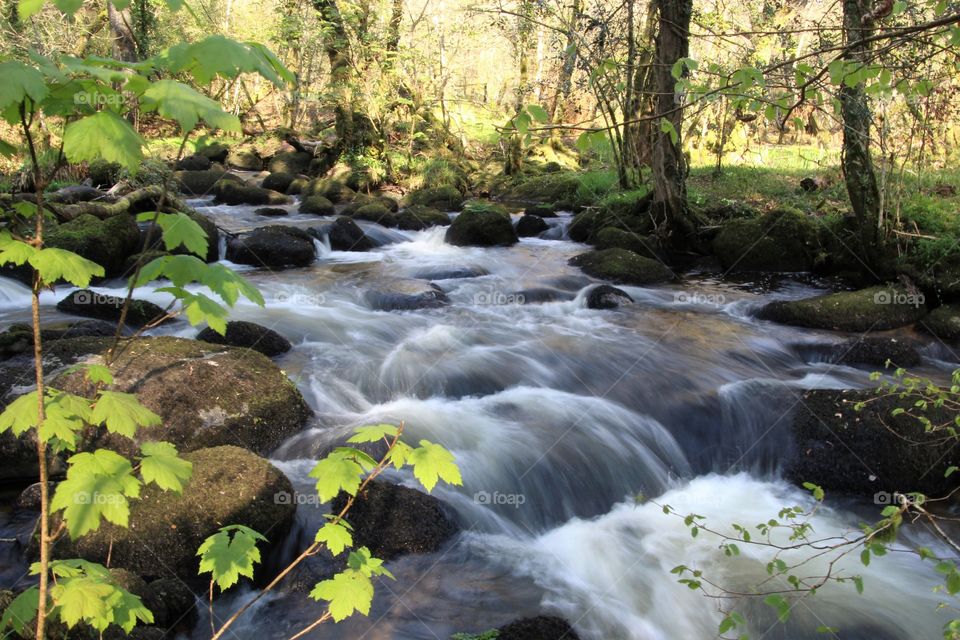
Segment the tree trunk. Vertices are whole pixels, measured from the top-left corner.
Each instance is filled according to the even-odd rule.
[[[108,15],[113,41],[113,54],[115,58],[127,62],[135,62],[138,58],[138,50],[136,38],[132,26],[132,15],[129,7],[122,10],[117,9],[112,3],[108,3]]]
[[[559,77],[550,112],[552,123],[561,120],[566,121],[569,98],[572,90],[572,79],[576,66],[578,55],[577,39],[580,20],[582,11],[581,0],[572,0],[570,17],[566,37],[566,45]]]
[[[872,117],[867,97],[861,83],[851,88],[844,84],[840,91],[840,99],[843,124],[843,153],[842,164],[847,190],[857,221],[862,248],[867,264],[875,265],[882,240],[880,229],[881,220],[880,195],[871,155],[871,131]],[[858,0],[843,0],[845,41],[848,45],[856,43],[869,36],[871,31],[870,22]],[[845,58],[849,62],[866,63],[871,49],[869,43],[857,44],[846,51]]]
[[[652,209],[655,219],[666,221],[669,234],[669,244],[678,249],[688,249],[696,245],[696,226],[688,207],[685,182],[686,170],[681,141],[683,112],[681,97],[676,91],[676,80],[671,73],[675,63],[689,54],[689,28],[692,12],[692,0],[655,0],[659,17],[659,28],[656,40],[653,70],[654,84],[657,94],[655,103],[658,119],[655,126],[665,121],[672,125],[674,132],[664,132],[660,126],[654,127],[652,155],[654,190]]]

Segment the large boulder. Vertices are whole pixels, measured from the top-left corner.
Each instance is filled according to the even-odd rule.
[[[289,211],[280,207],[260,207],[253,212],[257,215],[267,217],[281,217],[289,215]]]
[[[586,297],[586,306],[590,309],[601,310],[614,309],[633,302],[633,300],[626,292],[610,285],[604,284],[595,287],[590,290]]]
[[[303,196],[312,196],[317,195],[322,196],[334,203],[345,202],[350,202],[356,193],[344,183],[338,180],[326,178],[311,180],[302,191]]]
[[[213,162],[224,163],[229,153],[229,147],[223,143],[217,142],[210,142],[196,149],[196,153],[204,156],[208,158]]]
[[[646,236],[630,231],[614,227],[605,227],[596,233],[593,238],[593,244],[598,250],[616,248],[629,250],[639,255],[653,259],[658,259],[662,257],[658,252],[656,239],[652,236]]]
[[[196,171],[202,171],[209,170],[212,165],[212,161],[210,157],[200,154],[193,154],[181,158],[177,163],[177,170]]]
[[[369,237],[363,231],[352,219],[345,217],[340,217],[332,223],[309,230],[311,234],[321,240],[326,238],[329,242],[332,250],[339,251],[367,251],[375,248],[380,245]]]
[[[524,213],[527,215],[534,215],[542,218],[555,217],[557,216],[555,204],[545,203],[535,203],[525,208]]]
[[[952,449],[952,440],[944,441],[944,433],[928,432],[917,419],[907,414],[918,411],[913,407],[914,398],[900,399],[897,394],[882,394],[871,390],[808,390],[795,410],[792,431],[796,446],[794,455],[787,468],[787,476],[797,483],[812,482],[831,492],[869,496],[882,492],[921,492],[938,498],[956,487],[955,478],[945,478],[946,469],[960,462],[960,452]],[[919,412],[930,419],[934,425],[953,424],[955,414],[946,408],[938,408],[931,405],[927,412]],[[896,408],[903,408],[907,412],[893,415]],[[858,412],[857,403],[866,403]]]
[[[420,205],[411,205],[396,215],[398,229],[399,228],[403,230],[418,231],[424,230],[433,226],[447,226],[451,224],[450,217],[446,214],[437,209]]]
[[[80,320],[82,321],[48,324],[43,325],[41,329],[41,339],[45,347],[51,342],[67,338],[82,337],[110,337],[115,335],[117,328],[115,324],[98,320]],[[5,360],[23,354],[32,354],[34,339],[31,325],[16,324],[10,326],[0,334],[0,360]]]
[[[310,417],[311,412],[296,387],[269,358],[253,350],[173,337],[136,338],[123,345],[112,368],[114,375],[114,390],[136,394],[142,404],[162,418],[162,425],[142,428],[137,432],[137,442],[162,440],[172,442],[182,451],[228,444],[244,447],[262,455],[269,453],[287,438],[299,432]],[[105,443],[124,453],[134,452],[137,448],[128,440],[101,431],[97,432],[94,444]],[[69,374],[56,381],[57,387],[83,394],[86,385],[78,374]],[[91,354],[102,354],[113,341],[103,339],[85,345]],[[85,360],[96,361],[99,355],[89,355]]]
[[[354,218],[374,222],[386,227],[396,227],[398,223],[396,217],[387,207],[380,203],[371,203],[358,208],[349,215]]]
[[[98,200],[105,197],[106,193],[93,187],[82,185],[71,185],[62,188],[51,194],[48,194],[45,198],[48,203],[65,204],[77,204],[81,202],[88,202]]]
[[[284,172],[275,172],[266,177],[261,184],[262,188],[283,193],[287,193],[290,186],[296,178],[296,174]]]
[[[944,305],[934,310],[918,324],[921,328],[943,340],[950,341],[956,341],[960,340],[960,305]]]
[[[208,327],[199,332],[195,339],[215,344],[219,344],[252,349],[270,357],[280,355],[289,351],[292,347],[291,343],[281,335],[271,329],[255,323],[244,321],[229,321],[224,336]]]
[[[519,220],[516,225],[516,232],[519,237],[533,237],[538,236],[545,231],[549,229],[549,225],[544,221],[542,217],[532,214],[524,214]]]
[[[239,447],[220,446],[187,453],[183,457],[192,463],[194,474],[181,495],[149,485],[144,486],[139,499],[130,502],[129,526],[125,529],[105,522],[99,530],[74,541],[63,539],[55,548],[55,556],[64,558],[79,557],[125,569],[142,577],[175,578],[189,585],[202,586],[208,578],[198,576],[199,559],[196,551],[204,540],[224,526],[234,524],[247,526],[263,534],[270,541],[262,545],[263,551],[282,542],[294,519],[296,505],[277,499],[278,494],[292,494],[292,486],[287,478],[268,461]]]
[[[189,209],[183,212],[203,229],[207,242],[206,256],[199,256],[207,262],[216,262],[219,258],[219,245],[220,231],[211,218]],[[167,251],[162,238],[162,230],[158,227],[148,227],[143,234],[146,238],[146,245],[149,251]],[[177,254],[190,254],[190,251],[181,245],[173,249],[170,253]],[[129,266],[129,261],[125,268],[124,275],[131,273],[125,269]]]
[[[714,240],[712,249],[725,270],[787,272],[808,271],[813,268],[818,252],[818,224],[798,210],[778,210],[754,219],[735,219],[725,224]]]
[[[98,293],[88,289],[74,290],[56,305],[57,310],[63,313],[113,322],[119,322],[125,301],[124,297],[114,296]],[[164,316],[164,309],[148,301],[132,299],[125,320],[126,324],[132,327],[141,327]]]
[[[653,260],[624,249],[607,249],[588,252],[571,258],[569,264],[580,267],[584,272],[592,277],[609,280],[617,284],[644,285],[669,281],[675,278],[673,272],[659,261]]]
[[[375,480],[357,497],[346,519],[353,528],[354,545],[367,547],[375,557],[388,560],[410,553],[432,553],[437,551],[460,530],[452,514],[437,498],[410,488]],[[342,493],[333,501],[332,512],[337,513],[343,509],[349,496]]]
[[[313,157],[310,153],[293,151],[294,152],[284,152],[274,155],[269,162],[268,166],[268,170],[272,173],[303,174],[308,171]]]
[[[230,148],[224,162],[231,168],[247,171],[261,171],[264,165],[263,160],[252,147],[242,146],[235,146]]]
[[[214,170],[182,170],[174,173],[174,179],[180,191],[185,195],[198,196],[214,195],[216,186],[221,182],[233,181],[239,184],[243,181],[235,174]]]
[[[232,239],[227,244],[226,258],[236,263],[271,268],[302,267],[313,263],[316,258],[316,249],[312,237],[302,229],[277,225],[269,225],[255,230],[241,237]]]
[[[383,311],[411,310],[442,307],[450,303],[445,293],[435,284],[423,280],[403,279],[398,279],[377,285],[365,293],[365,299],[372,309]]]
[[[455,218],[446,232],[445,239],[447,243],[458,246],[479,246],[483,247],[498,246],[509,246],[517,243],[519,239],[508,214],[498,210],[478,207],[466,210]]]
[[[531,618],[520,619],[498,628],[497,640],[579,640],[579,637],[567,621],[561,618],[552,616],[539,616]]]
[[[445,211],[458,211],[463,207],[464,197],[459,190],[451,186],[438,186],[440,187],[424,188],[412,192],[406,196],[404,205],[421,205]]]
[[[83,214],[50,230],[45,236],[45,245],[73,252],[104,267],[107,277],[120,275],[125,261],[128,256],[138,251],[141,237],[139,229],[133,217],[125,213],[121,213],[102,220],[89,214]]]
[[[305,214],[311,214],[323,216],[332,216],[335,212],[334,205],[327,197],[317,195],[305,196],[301,201],[299,208],[299,212]]]
[[[759,318],[793,326],[855,332],[892,329],[914,323],[927,315],[922,294],[911,291],[900,285],[890,284],[855,291],[835,293],[799,300],[770,302],[757,313]]]
[[[219,204],[236,205],[282,205],[292,203],[292,199],[284,194],[271,190],[229,181],[221,181],[215,188],[215,202]]]

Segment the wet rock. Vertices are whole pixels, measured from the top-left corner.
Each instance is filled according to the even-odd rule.
[[[57,323],[42,326],[41,333],[41,339],[45,345],[62,339],[80,337],[113,337],[116,333],[116,324],[97,320],[84,320],[75,322]],[[31,355],[34,342],[31,326],[24,324],[19,324],[8,327],[4,332],[0,333],[0,361],[24,354]]]
[[[731,220],[725,224],[714,240],[713,251],[725,270],[783,272],[809,271],[813,268],[818,249],[818,229],[815,221],[798,211],[785,209],[769,213],[758,218]]]
[[[352,212],[351,217],[358,219],[377,223],[385,227],[392,228],[397,226],[397,220],[395,215],[386,207],[379,203],[363,205]]]
[[[550,228],[549,226],[540,216],[528,214],[524,214],[519,220],[516,225],[516,232],[519,237],[534,237],[539,235]]]
[[[380,285],[365,292],[365,299],[371,308],[382,311],[396,311],[436,308],[448,305],[449,300],[445,293],[435,284],[420,280],[408,280],[398,279]]]
[[[466,266],[460,267],[453,266],[449,267],[434,267],[418,271],[414,276],[419,279],[432,281],[439,280],[460,279],[481,277],[489,274],[489,272],[483,268]]]
[[[578,636],[566,620],[558,617],[548,616],[538,616],[517,620],[499,628],[497,638],[499,640],[580,640]]]
[[[527,215],[534,215],[542,218],[555,217],[557,216],[556,209],[553,204],[543,203],[537,203],[526,207],[524,213]]]
[[[212,164],[211,158],[201,154],[192,154],[184,157],[177,162],[177,170],[196,171],[205,171],[210,169]]]
[[[252,349],[270,357],[280,355],[289,351],[292,347],[291,343],[277,332],[258,324],[244,321],[229,321],[227,326],[225,335],[221,335],[212,329],[208,327],[199,332],[195,339],[215,344],[219,344]]]
[[[111,566],[126,569],[142,577],[177,578],[189,585],[201,586],[206,580],[197,576],[197,549],[205,538],[215,533],[226,524],[240,524],[265,534],[273,545],[282,541],[293,520],[296,506],[275,498],[280,493],[293,493],[288,479],[265,459],[238,447],[221,446],[187,453],[183,457],[193,464],[193,475],[181,494],[160,490],[153,484],[143,486],[140,499],[131,503],[128,529],[104,522],[99,530],[74,541],[67,539],[58,544],[55,553],[60,558],[80,557],[104,564],[109,556]]]
[[[313,195],[315,196],[307,196],[303,198],[299,207],[299,213],[310,214],[324,216],[333,216],[335,211],[333,203],[327,198],[323,196]]]
[[[914,342],[906,339],[884,336],[862,336],[855,339],[835,344],[801,344],[794,347],[805,359],[848,365],[867,365],[881,369],[885,368],[888,360],[896,367],[914,367],[920,364],[921,356]]]
[[[441,186],[424,188],[411,192],[405,199],[405,205],[421,205],[445,211],[459,211],[463,206],[464,198],[461,192],[453,186]]]
[[[199,196],[213,195],[217,185],[223,181],[229,181],[241,184],[241,179],[234,174],[216,170],[207,170],[205,171],[178,171],[174,173],[174,179],[180,191],[186,195]]]
[[[59,204],[76,204],[82,202],[87,202],[97,200],[105,197],[106,195],[103,191],[89,186],[79,185],[72,185],[60,189],[53,193],[46,196],[46,201]]]
[[[323,196],[333,203],[348,202],[352,200],[355,195],[354,191],[341,181],[327,178],[322,178],[310,181],[301,193],[305,196]]]
[[[458,246],[479,246],[483,247],[500,246],[509,246],[517,243],[519,239],[508,214],[495,210],[477,208],[464,211],[453,220],[445,235],[445,241],[450,244]]]
[[[955,341],[960,340],[960,305],[944,305],[934,310],[917,325],[924,330],[943,340],[950,341]]]
[[[348,520],[354,529],[353,533],[355,546],[368,546],[373,556],[386,560],[412,553],[432,553],[437,551],[460,530],[451,513],[437,498],[410,488],[375,480],[369,484],[363,494],[359,495],[350,511]],[[344,508],[348,496],[342,492],[333,502],[332,509],[335,514]]]
[[[56,305],[57,310],[63,313],[113,322],[119,322],[125,298],[98,293],[88,289],[80,289],[72,292]],[[157,305],[148,301],[133,299],[131,303],[125,321],[131,327],[141,327],[155,320],[164,316],[164,310]]]
[[[228,260],[238,263],[270,268],[302,267],[312,264],[316,258],[316,248],[312,238],[306,231],[293,227],[270,225],[255,230],[241,237],[230,240],[227,245],[226,256]]]
[[[219,204],[236,205],[282,205],[292,203],[292,199],[281,193],[259,187],[242,184],[230,181],[220,181],[215,188],[215,202]]]
[[[587,308],[601,310],[618,308],[626,304],[632,303],[633,299],[625,292],[615,287],[604,284],[591,289],[586,298],[586,304]]]
[[[630,231],[612,227],[605,227],[596,233],[592,241],[594,246],[599,250],[615,248],[625,249],[651,259],[661,260],[663,256],[657,250],[658,246],[654,237],[641,235]]]
[[[199,256],[207,262],[216,262],[219,258],[219,244],[220,232],[213,220],[204,215],[192,210],[183,212],[202,228],[207,240],[207,250],[205,256]],[[148,250],[167,252],[162,239],[162,232],[160,228],[148,226],[143,233]],[[180,255],[191,254],[184,246],[179,246],[169,252]],[[145,244],[141,242],[141,247]]]
[[[173,631],[180,630],[190,630],[195,626],[198,616],[196,605],[196,598],[192,590],[177,578],[160,578],[146,584],[142,597],[143,604],[154,614],[154,625],[160,629]]]
[[[451,224],[451,220],[447,214],[431,207],[427,207],[422,205],[413,205],[406,208],[396,216],[398,228],[403,230],[420,231],[435,226],[447,226]]]
[[[268,217],[280,217],[289,215],[288,210],[278,207],[263,207],[255,210],[254,213],[261,216]]]
[[[15,509],[32,511],[41,511],[41,491],[42,483],[35,482],[22,491],[14,501],[13,506]],[[48,489],[51,496],[56,484],[48,481]]]
[[[890,284],[849,292],[842,292],[793,301],[774,301],[763,307],[758,314],[759,318],[793,326],[855,332],[887,330],[907,325],[922,319],[928,314],[921,294],[912,292],[900,285]]]
[[[912,412],[914,399],[891,396],[878,399],[876,389],[861,390],[814,390],[805,392],[801,403],[795,408],[792,432],[797,447],[787,469],[787,476],[796,483],[815,482],[828,492],[872,496],[877,492],[918,491],[930,496],[943,496],[955,487],[955,479],[943,477],[947,468],[958,463],[960,453],[952,449],[952,442],[943,442],[943,433],[929,433],[919,421],[905,413],[893,416],[894,408],[904,408]],[[935,424],[952,424],[955,417],[950,411],[932,406],[924,414]],[[862,410],[856,411],[856,404],[866,402]]]
[[[333,251],[367,251],[375,248],[380,245],[369,237],[363,231],[352,219],[345,217],[340,217],[335,222],[316,228],[309,229],[311,235],[320,239],[327,238]]]
[[[669,281],[675,278],[671,270],[659,262],[639,255],[633,252],[622,249],[608,249],[589,252],[576,256],[569,261],[571,265],[580,267],[587,274],[596,278],[606,279],[616,283],[639,285],[643,285]]]
[[[544,287],[519,290],[511,294],[513,296],[523,304],[538,304],[559,301],[573,300],[576,296],[572,293]]]
[[[213,142],[197,149],[197,153],[208,158],[213,162],[224,163],[229,153],[229,147],[221,143]]]
[[[140,231],[133,217],[125,212],[102,219],[88,214],[84,214],[49,231],[45,236],[45,245],[73,252],[102,266],[105,270],[107,277],[120,275],[124,262],[128,256],[139,250]]]
[[[263,188],[283,193],[287,193],[290,186],[296,178],[295,174],[283,172],[276,172],[269,175],[264,179],[261,185]]]

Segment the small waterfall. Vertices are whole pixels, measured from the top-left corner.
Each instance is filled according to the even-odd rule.
[[[323,233],[321,238],[314,237],[313,241],[316,251],[318,259],[322,259],[330,257],[332,250],[328,233]]]

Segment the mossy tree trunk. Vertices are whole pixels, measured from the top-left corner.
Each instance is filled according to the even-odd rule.
[[[692,0],[655,0],[659,26],[656,38],[653,66],[653,85],[656,91],[655,112],[658,117],[653,131],[652,162],[654,189],[652,212],[657,220],[665,220],[667,227],[669,244],[678,249],[688,249],[696,245],[696,225],[688,206],[685,180],[687,168],[682,151],[682,121],[683,117],[682,98],[676,91],[676,80],[672,73],[675,62],[689,56],[689,27],[692,14]],[[672,126],[673,132],[664,132],[660,125],[664,120]]]
[[[847,190],[858,225],[863,254],[868,265],[876,265],[880,252],[883,238],[880,232],[881,219],[880,194],[871,156],[871,134],[872,116],[868,99],[861,83],[851,87],[844,84],[839,92],[843,125],[843,150],[842,165]],[[872,31],[872,20],[859,0],[843,0],[844,35],[848,48],[845,52],[845,60],[855,63],[868,63],[870,55],[870,44],[862,42]]]

